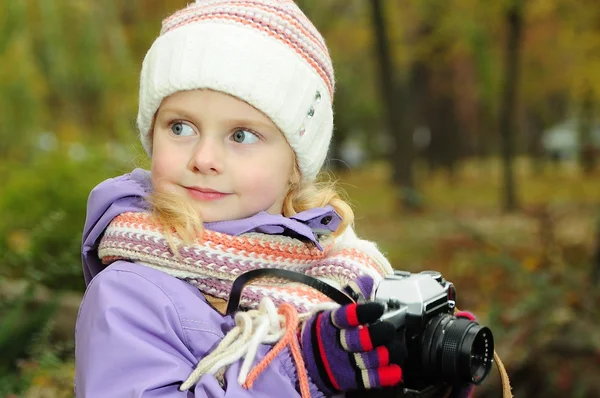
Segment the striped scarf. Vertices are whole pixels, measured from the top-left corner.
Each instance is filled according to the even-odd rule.
[[[324,250],[320,250],[312,244],[291,237],[253,232],[235,236],[204,229],[202,238],[189,245],[174,239],[179,248],[179,256],[174,255],[161,226],[156,224],[149,213],[123,213],[115,218],[108,227],[100,243],[98,251],[100,259],[107,265],[118,260],[137,262],[159,270],[190,283],[206,295],[227,300],[234,280],[244,272],[256,269],[275,268],[294,271],[344,286],[360,275],[367,274],[373,276],[384,275],[387,270],[362,251],[350,248],[336,249],[334,240],[331,236],[320,239],[320,243]],[[302,284],[274,278],[262,278],[251,283],[244,288],[240,302],[241,308],[256,309],[264,296],[270,298],[276,306],[286,303],[293,305],[299,313],[309,312],[315,305],[330,302],[329,298],[317,290]]]

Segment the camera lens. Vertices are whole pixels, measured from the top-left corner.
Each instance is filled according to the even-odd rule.
[[[489,374],[493,361],[494,346],[493,337],[490,329],[465,318],[459,318],[449,315],[439,315],[431,320],[423,333],[422,354],[424,370],[439,374],[443,380],[452,383],[468,383],[481,384]]]

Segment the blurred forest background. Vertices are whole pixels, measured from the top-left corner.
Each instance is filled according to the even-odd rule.
[[[600,397],[600,333],[598,307],[600,299],[600,3],[596,0],[304,0],[298,2],[325,37],[333,58],[337,76],[335,140],[328,165],[356,208],[358,233],[380,244],[396,268],[410,270],[437,269],[457,286],[459,308],[473,310],[495,333],[498,352],[507,365],[517,397]],[[79,249],[88,191],[102,180],[148,164],[135,131],[139,73],[143,56],[160,30],[160,20],[187,4],[187,0],[0,0],[0,397],[71,397],[73,376],[73,327],[83,288]],[[477,397],[500,397],[499,379],[495,372],[477,391]]]

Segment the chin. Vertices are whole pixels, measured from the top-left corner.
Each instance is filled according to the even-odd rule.
[[[201,218],[204,223],[217,222],[231,220],[235,218],[233,218],[219,215],[215,215],[214,212],[207,211],[203,211],[205,212],[199,210],[199,213]],[[206,215],[204,213],[210,213]]]

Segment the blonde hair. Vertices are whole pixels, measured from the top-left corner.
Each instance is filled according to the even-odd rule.
[[[342,195],[345,195],[338,186],[337,182],[328,175],[322,174],[321,178],[328,178],[325,180],[310,182],[306,182],[301,180],[299,168],[295,167],[293,172],[292,179],[300,182],[292,183],[289,191],[284,200],[282,214],[286,217],[292,216],[300,212],[329,205],[333,207],[336,212],[341,218],[341,223],[333,235],[338,236],[354,223],[354,213],[347,201],[343,199]]]
[[[337,182],[330,178],[326,181],[305,182],[301,181],[299,169],[295,167],[292,178],[299,181],[290,185],[290,189],[284,199],[282,210],[283,216],[289,217],[306,210],[331,205],[341,218],[341,223],[333,235],[338,236],[354,223],[354,214],[352,208],[342,197],[342,193],[337,186]],[[151,206],[153,218],[164,228],[163,232],[166,236],[173,253],[178,254],[176,236],[185,243],[189,244],[196,240],[202,238],[203,224],[201,217],[189,202],[179,195],[154,191],[147,199]]]

